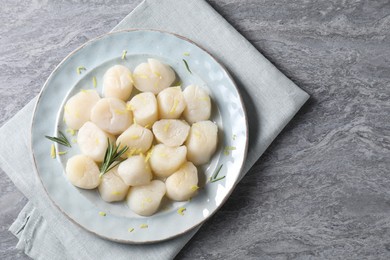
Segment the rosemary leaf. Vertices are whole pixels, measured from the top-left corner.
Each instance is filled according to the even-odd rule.
[[[223,176],[217,179],[213,179],[210,181],[211,183],[216,182],[225,178],[225,176]]]
[[[103,162],[100,169],[100,173],[99,177],[101,177],[106,173],[115,167],[121,162],[125,159],[120,158],[128,149],[128,147],[126,146],[120,149],[119,150],[120,144],[120,142],[116,147],[115,143],[111,143],[109,139],[107,139],[108,145],[104,158]]]
[[[71,147],[71,145],[64,134],[60,131],[59,132],[59,137],[56,137],[44,136],[48,139],[54,142],[56,142],[62,145],[69,147]]]
[[[217,169],[211,178],[212,179],[216,179],[217,178],[220,171],[223,165],[222,163]]]
[[[188,72],[192,74],[192,71],[191,71],[187,62],[184,58],[183,61],[187,70],[188,70]]]
[[[225,178],[225,176],[223,176],[219,178],[217,178],[219,173],[220,172],[223,165],[222,163],[217,169],[214,174],[210,177],[210,181],[211,183],[221,180]]]

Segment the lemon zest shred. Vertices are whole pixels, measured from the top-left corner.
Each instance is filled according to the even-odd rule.
[[[163,131],[166,132],[168,131],[171,123],[168,121],[164,126]]]
[[[183,55],[186,56],[190,56],[190,53],[188,52],[184,52]]]
[[[140,136],[138,135],[132,135],[131,134],[130,139],[135,140],[140,138]]]
[[[140,228],[145,229],[143,228],[148,228],[148,225],[146,224],[142,224],[141,223]]]
[[[101,216],[105,217],[106,215],[106,213],[102,211],[101,210],[98,214]]]
[[[146,164],[148,162],[152,154],[152,149],[150,149],[147,154],[144,160]]]
[[[119,115],[122,115],[127,113],[127,110],[125,110],[115,109],[114,112]]]
[[[200,188],[196,185],[193,185],[193,187],[192,185],[190,189],[193,191],[195,191],[199,189]]]
[[[199,97],[198,100],[203,101],[208,101],[211,99],[207,96],[202,96],[204,97]]]
[[[64,155],[68,152],[67,151],[63,151],[61,152],[57,152],[57,153],[59,156]]]
[[[226,146],[224,149],[224,155],[229,155],[230,151],[236,150],[236,147],[232,146]]]
[[[155,88],[159,87],[158,86],[158,83],[160,82],[156,81],[155,80],[154,87]]]
[[[126,104],[126,108],[129,112],[130,111],[134,110],[134,107],[129,103]]]
[[[159,153],[159,156],[165,158],[167,158],[169,156],[165,153]]]
[[[133,76],[137,78],[148,79],[148,76],[144,74],[133,74]]]
[[[94,89],[95,88],[97,87],[97,81],[96,77],[93,77],[92,80]]]
[[[56,157],[56,149],[53,143],[51,146],[50,154],[52,159],[55,159]]]
[[[177,213],[183,216],[184,216],[184,211],[186,211],[186,208],[184,207],[180,207],[177,211]]]
[[[172,114],[176,112],[177,106],[179,102],[179,100],[178,99],[174,99],[174,103],[169,113]]]
[[[78,118],[80,118],[80,114],[79,111],[76,111],[75,113],[75,117]]]
[[[129,149],[131,150],[127,152],[126,155],[128,157],[129,157],[133,156],[136,152],[136,148],[131,148],[133,149]]]
[[[131,73],[128,73],[130,80],[130,81],[134,86],[134,82],[133,75]]]
[[[134,228],[128,228],[128,232],[130,233],[134,231]]]
[[[123,50],[121,58],[123,60],[126,58],[127,50]]]
[[[158,79],[162,79],[162,77],[160,73],[156,71],[153,71],[153,74],[157,76],[158,77],[160,78]]]
[[[75,138],[73,138],[72,141],[73,143],[77,143],[77,139]]]
[[[115,195],[120,195],[122,193],[118,191],[114,191],[110,194]]]
[[[76,132],[74,129],[69,128],[65,131],[68,133],[73,136],[77,133]]]
[[[76,69],[78,75],[80,75],[82,70],[86,70],[87,69],[83,66],[78,66]]]

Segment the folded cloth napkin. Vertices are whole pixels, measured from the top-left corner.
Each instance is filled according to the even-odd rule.
[[[249,124],[249,147],[247,159],[241,177],[245,174],[305,102],[308,98],[307,94],[299,88],[279,71],[222,17],[203,0],[176,1],[172,0],[145,0],[114,29],[144,28],[164,30],[182,35],[192,40],[209,51],[216,58],[225,65],[237,83],[247,111]],[[125,245],[104,240],[84,230],[70,221],[52,204],[36,176],[30,157],[30,125],[33,108],[37,98],[35,98],[0,129],[0,166],[29,200],[10,229],[19,239],[17,246],[34,259],[172,259],[198,230],[196,229],[181,236],[164,242],[148,245]],[[20,160],[15,164],[16,159],[25,154],[25,160]]]

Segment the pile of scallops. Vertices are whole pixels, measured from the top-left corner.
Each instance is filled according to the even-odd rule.
[[[66,176],[73,185],[83,189],[98,189],[101,197],[104,201],[113,202],[125,200],[132,211],[143,216],[150,216],[158,210],[164,196],[174,201],[186,201],[196,195],[198,187],[198,173],[197,166],[208,163],[216,150],[218,126],[210,120],[211,100],[207,92],[199,86],[189,85],[182,91],[181,86],[171,86],[176,78],[176,74],[170,66],[155,59],[148,59],[147,62],[139,64],[132,73],[126,66],[116,65],[108,69],[104,74],[102,97],[94,90],[83,90],[71,97],[64,106],[64,120],[69,128],[78,130],[77,141],[81,154],[69,158],[66,165]],[[109,142],[114,143],[121,148],[127,146],[127,151],[119,164],[100,177],[99,167],[103,162]],[[132,95],[133,86],[140,92]]]

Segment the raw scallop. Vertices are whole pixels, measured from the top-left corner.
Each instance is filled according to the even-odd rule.
[[[132,123],[132,116],[131,111],[127,110],[125,102],[119,99],[115,98],[104,98],[99,100],[93,108],[91,114],[91,121],[95,123],[98,127],[107,132],[111,134],[116,135],[121,133],[127,129]]]
[[[94,106],[100,99],[100,98],[96,90],[83,90],[71,97],[66,103],[64,107],[64,120],[68,127],[72,129],[77,130],[86,122],[90,120],[91,115],[91,111]]]
[[[157,94],[164,89],[168,88],[174,82],[175,78],[175,73],[169,65],[164,64],[159,61],[155,59],[150,58],[147,63],[142,63],[135,68],[133,75],[134,85],[139,91],[146,92],[151,92]]]
[[[161,181],[157,180],[153,180],[150,184],[142,186],[131,187],[129,192],[127,196],[127,203],[130,209],[137,214],[144,216],[149,216],[155,213],[158,209],[160,205],[162,199],[166,192],[165,184]]]
[[[208,120],[211,114],[211,103],[210,98],[207,92],[203,89],[198,86],[190,85],[184,89],[183,93],[186,104],[186,107],[183,113],[185,120],[190,123],[194,123],[199,121]]]
[[[176,201],[184,201],[190,199],[196,192],[198,188],[197,183],[198,185],[198,177],[197,168],[190,162],[185,162],[180,168],[180,169],[167,178],[166,182],[167,196],[169,198]]]
[[[217,145],[218,138],[217,134],[218,132],[218,128],[216,124],[208,120],[195,123],[191,126],[189,135],[186,142],[187,152],[187,159],[192,162],[196,165],[201,165],[209,162],[211,157],[214,153],[216,149]]]
[[[122,65],[114,65],[105,72],[103,79],[103,97],[114,97],[126,101],[128,100],[131,94],[133,87],[133,81],[132,77],[131,72],[128,68]]]
[[[96,163],[92,159],[85,155],[75,155],[68,160],[66,166],[66,175],[69,180],[74,186],[85,189],[92,189],[96,188],[99,184],[100,180],[99,175],[100,174],[99,169]]]

